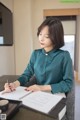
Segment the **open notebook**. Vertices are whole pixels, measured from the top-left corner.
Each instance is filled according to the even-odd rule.
[[[16,90],[10,93],[8,93],[2,94],[3,91],[0,92],[0,97],[3,98],[15,100],[21,100],[23,104],[24,105],[36,110],[40,111],[44,113],[49,113],[51,109],[57,105],[62,99],[63,98],[66,96],[63,94],[53,94],[46,92],[39,91],[35,92],[27,91],[26,92],[25,87],[22,87],[20,86],[16,88]]]

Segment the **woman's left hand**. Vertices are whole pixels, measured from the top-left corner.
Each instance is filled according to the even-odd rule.
[[[51,91],[51,86],[49,85],[40,85],[34,84],[34,85],[28,87],[24,90],[35,92],[33,91]]]
[[[32,85],[26,88],[25,90],[34,92],[35,91],[41,91],[41,87],[42,86],[38,85],[34,84],[36,85]]]

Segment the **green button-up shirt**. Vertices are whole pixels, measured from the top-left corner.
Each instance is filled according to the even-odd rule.
[[[70,57],[70,55],[68,51],[64,51],[59,49],[57,50],[51,50],[51,51],[46,53],[44,50],[45,49],[37,49],[39,50],[34,50],[32,54],[28,65],[27,66],[27,67],[24,72],[19,78],[20,79],[18,79],[21,85],[24,86],[30,79],[33,75],[35,75],[37,80],[37,84],[40,85],[51,85],[52,91],[52,93],[57,93],[62,92],[64,93],[69,92],[72,86],[73,80],[74,79],[73,72],[72,61]]]

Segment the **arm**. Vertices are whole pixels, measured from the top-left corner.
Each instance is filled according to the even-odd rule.
[[[9,83],[5,83],[4,87],[5,91],[6,92],[10,92],[15,90],[15,88],[21,85],[23,85],[24,86],[34,73],[34,63],[35,59],[34,61],[35,57],[34,52],[33,52],[29,63],[25,71],[24,72],[15,82],[11,83],[7,84]]]
[[[20,82],[17,80],[14,82],[13,83],[15,88],[19,86],[20,86]]]
[[[62,68],[63,74],[63,78],[59,83],[53,84],[52,83],[51,88],[53,93],[57,93],[60,92],[65,93],[70,91],[72,87],[74,78],[73,70],[72,61],[70,57],[70,54],[68,52],[64,52],[64,56]]]
[[[51,86],[49,85],[35,85],[37,84],[33,85],[29,87],[26,88],[26,90],[31,91],[44,91],[51,92]]]
[[[30,79],[33,75],[34,73],[34,68],[35,56],[35,52],[34,50],[31,56],[30,60],[27,66],[27,67],[24,72],[18,79],[18,81],[19,81],[21,86],[25,86],[26,84]]]

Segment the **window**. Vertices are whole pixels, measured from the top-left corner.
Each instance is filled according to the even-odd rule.
[[[4,43],[3,38],[3,36],[0,36],[0,44],[3,44]]]
[[[70,54],[74,65],[74,58],[75,46],[75,35],[64,35],[64,38],[65,44],[61,49],[69,51]]]

